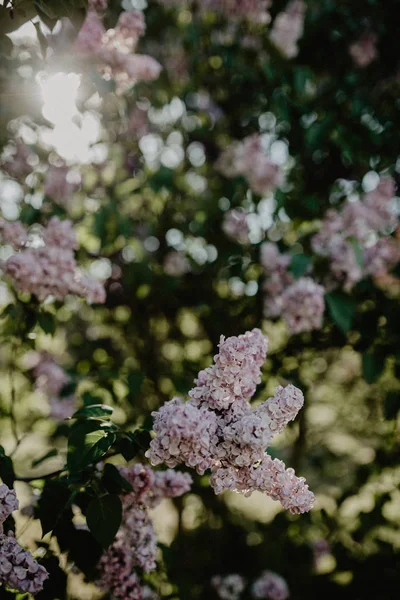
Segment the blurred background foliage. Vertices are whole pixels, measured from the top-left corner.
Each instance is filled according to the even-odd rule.
[[[153,514],[164,552],[157,584],[161,596],[181,599],[214,597],[209,581],[213,575],[238,572],[251,581],[267,568],[287,578],[293,599],[325,597],[357,600],[397,598],[400,581],[400,449],[398,431],[400,353],[399,284],[397,273],[386,287],[370,280],[361,282],[351,293],[352,320],[345,329],[328,311],[322,330],[290,337],[283,323],[263,319],[259,246],[266,238],[289,248],[293,256],[310,253],[309,237],[329,207],[340,205],[347,196],[337,180],[352,180],[358,192],[371,173],[388,173],[399,183],[400,125],[398,0],[309,0],[297,57],[287,61],[271,43],[264,24],[230,20],[215,11],[200,12],[192,1],[170,6],[150,0],[145,12],[147,29],[139,50],[159,59],[164,69],[152,84],[138,84],[125,96],[117,96],[112,85],[70,53],[58,19],[68,17],[77,32],[87,11],[85,1],[23,1],[0,5],[1,59],[0,139],[5,153],[18,137],[31,149],[32,174],[17,180],[2,172],[0,198],[3,217],[29,224],[45,222],[52,214],[75,221],[80,247],[77,259],[107,284],[106,305],[89,306],[70,296],[64,304],[48,303],[39,309],[32,299],[17,297],[1,282],[2,324],[0,409],[2,444],[9,454],[20,439],[12,458],[19,479],[62,467],[67,425],[52,418],[47,398],[33,387],[32,358],[37,351],[50,352],[67,372],[72,383],[65,395],[75,394],[77,408],[96,400],[113,406],[115,422],[128,430],[140,425],[151,429],[150,413],[174,395],[186,395],[198,371],[211,363],[220,335],[236,335],[257,326],[270,337],[270,350],[255,401],[266,399],[276,385],[292,382],[303,390],[307,401],[301,415],[278,440],[272,452],[306,477],[317,498],[316,507],[307,515],[293,517],[259,493],[248,499],[229,493],[216,497],[203,477],[197,477],[191,493],[182,499],[166,502]],[[96,598],[96,594],[71,567],[72,562],[88,574],[100,550],[89,532],[70,530],[72,513],[63,516],[50,543],[53,581],[37,598]],[[243,178],[226,179],[213,166],[222,148],[253,133],[268,133],[271,155],[281,161],[286,183],[264,199],[252,193]],[[220,227],[227,209],[241,206],[255,215],[256,226],[252,245],[241,245],[227,238]],[[56,203],[42,191],[47,168],[67,164],[77,185],[68,203]],[[377,35],[378,58],[365,68],[355,66],[348,47],[369,30]],[[174,249],[185,254],[191,269],[181,277],[169,275],[164,267],[167,254]],[[46,545],[30,516],[19,516],[16,526],[26,544]],[[79,88],[65,111],[61,103],[68,89],[68,73],[81,73]],[[105,19],[111,27],[121,11],[120,2],[111,0]],[[274,0],[270,10],[272,21],[288,2]],[[31,488],[19,481],[17,491],[31,504]],[[59,452],[36,466],[34,462],[54,448]],[[55,83],[47,97],[40,78]],[[14,394],[16,433],[9,413]],[[318,554],[320,540],[328,542],[324,553]],[[58,52],[47,51],[55,39]],[[0,598],[15,596],[0,589]],[[64,571],[69,574],[67,596]],[[39,490],[44,480],[33,483]]]

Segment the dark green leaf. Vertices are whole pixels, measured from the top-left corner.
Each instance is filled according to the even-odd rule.
[[[92,500],[88,507],[86,518],[87,518],[87,525],[97,541],[106,549],[112,542],[120,526],[122,518],[122,504],[120,498],[116,495],[106,495]]]
[[[325,299],[327,303],[330,314],[333,320],[340,329],[345,333],[350,330],[351,327],[356,306],[355,299],[340,293],[330,293],[325,295]]]
[[[387,420],[391,420],[396,418],[400,409],[400,390],[392,391],[388,392],[385,399],[384,408],[384,415]]]
[[[79,422],[72,427],[68,442],[68,448],[67,465],[69,470],[74,471],[79,471],[91,464],[99,461],[106,453],[115,441],[116,437],[114,433],[109,431],[102,423],[90,420],[91,421],[83,421]]]
[[[385,356],[378,352],[367,352],[362,355],[362,373],[365,380],[368,384],[372,384],[379,378],[382,373],[384,369],[385,363]]]
[[[60,519],[63,512],[69,505],[73,497],[67,486],[58,481],[49,480],[46,483],[39,500],[38,507],[38,517],[40,520],[42,528],[42,537],[54,529]]]
[[[3,481],[7,486],[12,487],[15,480],[15,476],[12,459],[6,455],[4,448],[0,445],[0,476]]]
[[[121,475],[118,469],[112,464],[107,463],[104,468],[103,473],[102,481],[108,492],[113,493],[119,494],[124,491],[133,491],[132,485]]]
[[[37,317],[37,321],[39,325],[46,334],[48,334],[53,335],[55,331],[56,327],[56,323],[54,317],[54,316],[49,313],[45,313],[41,312],[43,313],[38,313]]]
[[[87,406],[80,409],[73,414],[71,418],[77,419],[81,419],[98,418],[105,419],[109,420],[113,412],[113,408],[109,406],[102,404],[95,404]]]
[[[298,254],[293,256],[290,264],[289,269],[292,273],[295,279],[302,277],[308,270],[311,265],[312,261],[310,257],[304,254]]]

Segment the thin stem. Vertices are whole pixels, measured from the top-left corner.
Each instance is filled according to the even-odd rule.
[[[18,481],[25,482],[29,483],[30,482],[38,480],[45,480],[59,475],[68,470],[65,468],[64,468],[42,475],[33,476],[29,477],[20,477],[16,476],[16,480]]]

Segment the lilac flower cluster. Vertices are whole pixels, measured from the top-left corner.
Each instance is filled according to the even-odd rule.
[[[47,353],[42,353],[34,370],[34,375],[36,379],[36,388],[48,397],[50,404],[50,416],[58,421],[71,417],[75,409],[75,396],[71,395],[66,397],[60,398],[61,390],[69,383],[70,379],[64,370],[56,363],[51,355]]]
[[[315,496],[309,491],[304,479],[296,477],[292,469],[286,469],[282,461],[272,459],[265,451],[273,436],[281,431],[297,414],[303,404],[303,394],[293,385],[277,388],[274,396],[253,409],[247,399],[254,395],[261,378],[261,367],[266,358],[267,340],[257,328],[238,337],[221,338],[219,352],[214,358],[214,365],[200,372],[194,388],[189,392],[190,400],[185,402],[176,397],[165,404],[159,411],[153,412],[155,436],[146,455],[154,465],[164,463],[172,467],[182,463],[195,469],[200,474],[211,468],[210,482],[216,494],[229,490],[249,495],[256,490],[264,492],[295,514],[311,510]]]
[[[180,277],[191,271],[190,263],[186,257],[183,253],[175,250],[171,250],[171,251],[167,253],[164,259],[163,265],[165,273],[173,277]]]
[[[44,183],[44,194],[58,204],[67,208],[70,203],[71,197],[78,187],[76,183],[69,182],[67,178],[69,171],[68,167],[64,166],[60,167],[50,166],[46,173]]]
[[[281,254],[275,244],[267,242],[261,246],[261,263],[267,276],[262,289],[266,292],[264,304],[264,313],[266,317],[273,317],[282,316],[288,325],[290,332],[295,334],[321,328],[325,307],[323,286],[319,285],[310,277],[303,277],[295,281],[293,275],[287,270],[291,261],[291,256],[287,254]]]
[[[0,583],[12,589],[25,593],[37,594],[43,587],[44,581],[48,578],[48,574],[45,568],[37,563],[30,553],[21,547],[11,532],[6,536],[3,532],[3,523],[6,519],[13,511],[18,509],[19,504],[14,490],[10,490],[6,484],[0,485]]]
[[[3,483],[0,487],[0,527],[2,527],[2,524],[12,512],[18,509],[19,504],[14,490],[8,488],[8,486]]]
[[[16,252],[1,265],[2,271],[11,278],[15,287],[18,291],[35,295],[41,302],[52,296],[57,300],[63,301],[67,294],[75,294],[84,298],[90,303],[103,303],[105,299],[105,291],[103,285],[97,281],[85,275],[77,266],[74,255],[74,250],[78,247],[72,222],[68,220],[60,221],[57,217],[53,217],[42,231],[40,236],[30,236],[21,223],[12,223],[0,222],[0,232],[3,242],[11,245]]]
[[[107,79],[113,79],[116,84],[116,90],[117,94],[123,94],[138,81],[152,81],[160,75],[161,65],[149,55],[134,54],[138,41],[145,31],[144,17],[142,12],[136,10],[121,13],[115,28],[106,30],[102,22],[102,18],[97,11],[90,7],[85,20],[79,32],[75,45],[75,51],[83,57],[93,59],[99,64],[99,69]]]
[[[251,592],[253,597],[258,599],[275,600],[287,600],[289,597],[289,590],[286,582],[282,577],[271,571],[266,571],[253,583]]]
[[[361,36],[357,41],[350,45],[349,49],[349,53],[354,62],[357,67],[364,68],[366,67],[377,58],[378,54],[377,47],[376,49],[377,38],[376,34],[372,32],[368,32]]]
[[[237,574],[230,574],[223,576],[219,575],[215,575],[211,580],[211,584],[215,590],[221,600],[239,600],[240,597],[246,585],[246,581],[241,575]]]
[[[381,276],[391,269],[400,259],[400,245],[397,239],[389,237],[378,237],[382,234],[388,233],[395,228],[398,218],[392,208],[391,200],[394,196],[394,183],[391,178],[383,177],[375,190],[364,195],[361,200],[353,202],[346,202],[340,212],[333,209],[329,210],[321,225],[319,232],[313,236],[311,242],[314,253],[328,258],[330,262],[330,268],[333,281],[332,286],[342,285],[346,291],[350,291],[355,284],[366,276]]]
[[[260,577],[252,584],[250,589],[252,597],[257,599],[274,600],[288,600],[290,593],[286,581],[279,575],[271,571],[264,571]],[[221,600],[239,600],[240,597],[246,586],[246,581],[240,574],[230,574],[225,576],[217,575],[211,579],[211,584],[214,588],[217,594]]]
[[[120,468],[121,475],[131,484],[133,491],[122,495],[123,511],[123,521],[113,543],[100,559],[98,566],[100,572],[99,587],[112,593],[112,598],[119,599],[131,598],[135,600],[142,600],[153,597],[150,589],[142,587],[139,579],[134,569],[138,567],[147,572],[153,571],[156,567],[157,539],[147,510],[156,506],[164,498],[171,498],[180,496],[189,491],[192,482],[191,477],[187,474],[176,472],[171,469],[163,472],[155,472],[149,467],[138,463],[129,468]]]
[[[241,244],[249,244],[249,231],[248,216],[243,210],[233,209],[225,213],[222,229],[227,236]]]
[[[235,142],[222,152],[216,164],[216,168],[227,177],[232,178],[240,175],[246,177],[250,187],[256,194],[263,195],[273,190],[281,184],[282,180],[282,176],[280,168],[267,157],[262,146],[262,141],[260,136],[256,134],[246,138],[241,142]]]
[[[14,151],[12,157],[4,159],[1,163],[1,167],[9,176],[18,180],[21,180],[27,177],[31,172],[32,168],[31,162],[33,154],[29,148],[21,140],[17,140],[16,142]]]
[[[297,43],[303,34],[304,24],[304,17],[306,6],[302,0],[292,0],[287,6],[286,10],[278,14],[273,24],[270,34],[270,39],[283,55],[290,59],[298,55],[298,48]]]

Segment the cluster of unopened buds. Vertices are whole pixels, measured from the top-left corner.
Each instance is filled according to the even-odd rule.
[[[101,12],[105,9],[99,10],[97,3],[91,3],[85,20],[80,30],[74,46],[75,51],[83,57],[96,61],[105,78],[114,80],[116,84],[116,92],[121,94],[127,91],[138,81],[152,81],[159,76],[161,69],[160,64],[150,56],[135,53],[138,42],[145,32],[145,25],[143,13],[139,10],[123,11],[120,15],[115,28],[106,30],[103,24]]]
[[[250,587],[250,593],[253,598],[269,600],[287,600],[289,597],[289,589],[285,580],[277,574],[271,571],[265,571]],[[246,581],[240,574],[231,574],[223,576],[219,575],[214,576],[211,581],[212,586],[221,600],[239,600],[246,587]]]
[[[194,388],[189,392],[190,400],[185,402],[179,398],[174,398],[153,414],[155,436],[146,455],[154,465],[163,464],[173,467],[182,463],[202,474],[211,469],[210,483],[217,494],[225,490],[234,491],[248,495],[257,490],[265,493],[295,514],[309,511],[314,503],[314,497],[304,479],[297,477],[292,469],[287,469],[282,461],[270,457],[266,452],[272,438],[283,430],[287,424],[295,418],[304,401],[302,392],[293,385],[277,388],[273,397],[252,408],[248,400],[253,396],[261,379],[261,367],[265,360],[267,349],[267,339],[260,330],[255,329],[237,337],[221,338],[214,365],[200,372]]]
[[[38,235],[29,233],[21,222],[0,222],[0,237],[4,243],[12,247],[15,253],[0,265],[4,273],[10,277],[17,291],[34,295],[41,302],[50,297],[63,301],[67,294],[74,294],[85,298],[88,303],[102,303],[106,300],[104,286],[98,281],[86,275],[78,268],[74,255],[74,251],[77,247],[77,241],[72,222],[68,220],[60,221],[57,217],[53,217]]]
[[[190,475],[178,472],[171,469],[164,471],[155,471],[148,466],[138,463],[130,467],[120,467],[120,474],[131,484],[133,491],[127,492],[121,497],[123,505],[123,519],[122,524],[113,543],[103,555],[99,561],[98,568],[100,575],[98,582],[99,587],[109,592],[113,599],[122,599],[131,598],[135,600],[141,600],[155,598],[154,592],[147,586],[142,586],[138,575],[135,569],[139,568],[148,573],[156,569],[157,538],[148,511],[158,505],[162,499],[178,497],[189,491],[192,481]]]
[[[280,167],[267,157],[263,146],[262,137],[256,134],[246,138],[241,142],[234,142],[225,150],[221,154],[216,164],[216,168],[225,176],[231,178],[242,176],[246,178],[251,189],[257,194],[264,195],[278,187],[282,182],[282,175]]]
[[[35,594],[42,590],[44,582],[48,577],[48,573],[44,567],[40,565],[27,550],[23,549],[15,538],[11,531],[7,535],[3,533],[3,523],[13,511],[18,510],[19,504],[14,490],[9,489],[7,485],[0,485],[0,584],[4,585],[9,588],[24,593]]]

